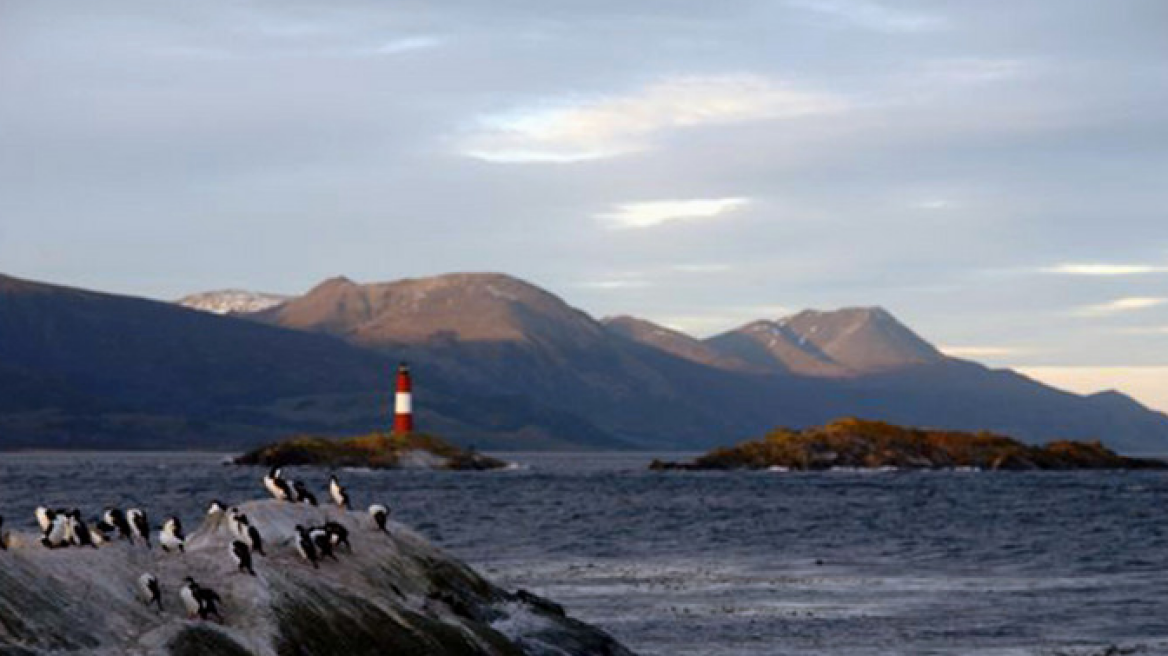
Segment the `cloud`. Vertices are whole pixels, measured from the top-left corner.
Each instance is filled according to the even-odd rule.
[[[376,45],[363,44],[355,45],[349,43],[328,45],[314,42],[303,42],[281,43],[274,46],[258,47],[253,43],[251,47],[239,46],[234,48],[179,45],[167,45],[150,51],[153,55],[189,60],[216,61],[277,61],[283,59],[300,59],[305,58],[338,59],[392,56],[436,48],[446,44],[446,39],[440,36],[420,34],[403,37],[382,42]]]
[[[667,200],[631,203],[617,205],[613,211],[601,214],[595,217],[607,226],[614,229],[639,229],[655,227],[669,222],[686,221],[702,221],[715,219],[748,204],[749,200],[745,198],[723,198],[717,199]]]
[[[575,162],[613,157],[651,149],[656,135],[664,131],[766,119],[787,119],[838,112],[845,106],[844,101],[831,95],[797,88],[790,84],[751,74],[671,77],[624,95],[564,101],[483,117],[474,133],[465,140],[460,149],[463,155],[491,162]]]
[[[911,206],[916,209],[925,210],[941,210],[949,208],[952,206],[951,201],[940,198],[933,198],[931,199],[925,199],[912,203]]]
[[[941,82],[953,84],[981,84],[1018,78],[1031,71],[1037,66],[1034,62],[1019,59],[985,58],[968,57],[931,60],[923,63],[915,72],[918,81],[930,84]]]
[[[1119,331],[1125,334],[1138,335],[1168,335],[1168,325],[1163,325],[1161,326],[1152,326],[1130,327],[1122,329]]]
[[[1082,316],[1101,316],[1152,308],[1168,304],[1168,298],[1158,297],[1124,297],[1105,303],[1081,307],[1076,313]]]
[[[869,0],[788,0],[787,5],[814,13],[853,26],[876,31],[894,33],[912,33],[932,31],[945,27],[948,21],[938,16],[912,13],[894,9]]]
[[[972,359],[981,358],[1010,357],[1028,353],[1031,351],[1025,348],[1004,346],[940,346],[940,350],[947,355],[952,357]]]
[[[1168,273],[1168,266],[1161,266],[1137,264],[1080,263],[1069,263],[1043,268],[1040,272],[1052,274],[1083,276],[1121,276],[1155,274],[1161,274]]]
[[[387,42],[368,51],[370,54],[381,55],[394,55],[413,51],[436,48],[444,44],[444,39],[435,36],[425,35],[418,35],[392,40]]]
[[[731,271],[733,267],[731,265],[723,263],[691,263],[687,264],[677,264],[670,267],[674,271],[684,273],[706,274],[709,273],[721,273]]]
[[[652,286],[650,282],[640,278],[630,277],[628,278],[612,278],[581,282],[578,286],[584,288],[590,289],[611,291],[646,288]]]

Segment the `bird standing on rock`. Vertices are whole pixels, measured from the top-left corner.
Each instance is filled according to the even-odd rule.
[[[256,527],[251,524],[249,518],[244,514],[240,513],[237,508],[231,508],[229,515],[229,527],[236,538],[248,545],[251,551],[262,556],[266,555],[263,549],[263,541],[260,533]]]
[[[295,493],[296,501],[300,503],[305,503],[312,506],[317,506],[318,504],[315,496],[308,490],[306,485],[301,481],[298,480],[293,482],[293,486]]]
[[[297,534],[296,543],[297,550],[301,557],[310,562],[315,569],[319,568],[318,561],[318,555],[314,543],[307,530],[302,525],[296,525],[295,528]]]
[[[163,609],[161,599],[161,591],[159,583],[156,577],[149,573],[143,573],[138,580],[138,588],[144,600],[147,605],[156,604],[160,613]]]
[[[50,528],[43,536],[41,542],[43,546],[52,549],[68,546],[69,542],[68,534],[69,518],[62,513],[55,513]]]
[[[111,507],[106,509],[102,518],[102,522],[113,530],[116,530],[120,537],[133,543],[133,533],[125,514],[118,508]]]
[[[228,526],[234,536],[243,539],[246,535],[246,531],[249,521],[247,517],[236,508],[231,508],[228,514]]]
[[[266,555],[263,549],[263,542],[260,533],[256,527],[249,524],[246,528],[246,536],[244,540],[248,545],[251,551],[261,556],[266,556]]]
[[[114,527],[103,520],[105,519],[97,518],[90,527],[90,533],[91,541],[96,545],[101,545],[112,541],[116,531]]]
[[[80,510],[73,509],[68,512],[70,540],[74,545],[81,546],[88,546],[94,548],[99,547],[94,539],[89,527],[82,518]]]
[[[336,547],[343,544],[351,554],[352,548],[348,538],[349,532],[344,526],[337,522],[330,521],[325,524],[323,528],[329,536],[332,546]]]
[[[215,615],[216,621],[222,623],[224,619],[219,610],[218,606],[222,601],[219,595],[212,589],[200,587],[196,592],[196,597],[200,607],[199,614],[202,619],[207,620],[211,615]]]
[[[334,503],[342,510],[348,510],[350,507],[350,499],[346,489],[341,485],[337,476],[332,473],[329,483],[329,493]]]
[[[187,611],[188,619],[192,619],[200,612],[200,604],[196,594],[198,589],[198,585],[192,577],[186,577],[184,585],[180,592],[180,596]]]
[[[169,552],[174,549],[182,554],[185,550],[185,536],[179,518],[172,516],[165,521],[159,535],[159,541],[160,545],[164,551]]]
[[[282,469],[278,467],[272,467],[268,475],[265,476],[263,480],[264,485],[271,495],[278,500],[289,501],[293,501],[293,491],[287,481],[283,479]]]
[[[333,545],[332,538],[329,532],[322,527],[313,527],[308,530],[308,534],[321,559],[327,557],[337,561],[337,559],[333,551]]]
[[[35,514],[38,525],[42,533],[42,537],[45,537],[51,529],[55,515],[55,511],[43,506],[35,508]]]
[[[188,612],[188,618],[192,619],[197,616],[206,621],[213,614],[218,621],[222,622],[223,618],[218,609],[218,605],[222,600],[216,592],[208,588],[201,587],[193,578],[188,576],[185,580],[185,584],[179,593]]]
[[[150,537],[150,529],[146,514],[140,509],[134,508],[127,511],[126,516],[126,520],[130,525],[134,535],[144,541],[148,548],[151,548]]]
[[[252,576],[257,576],[252,566],[251,549],[247,544],[239,540],[233,540],[230,546],[230,552],[236,564],[239,571],[244,572]]]
[[[374,504],[369,507],[368,511],[378,530],[388,533],[387,528],[387,523],[389,515],[389,511],[384,505],[378,504]]]

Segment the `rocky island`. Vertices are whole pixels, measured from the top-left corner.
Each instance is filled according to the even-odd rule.
[[[819,470],[835,468],[873,468],[928,469],[969,468],[994,470],[1155,469],[1168,469],[1168,463],[1158,460],[1123,457],[1098,442],[1055,441],[1041,446],[1029,445],[1006,436],[985,432],[972,433],[902,427],[882,422],[849,418],[835,421],[824,426],[800,430],[778,429],[760,439],[725,448],[718,448],[690,462],[680,463],[654,460],[649,467],[655,470],[705,470],[760,469]]]
[[[497,459],[457,447],[439,438],[421,433],[398,433],[376,432],[366,435],[340,439],[315,436],[298,436],[258,448],[236,458],[233,463],[241,465],[288,466],[356,467],[378,469],[423,468],[455,470],[483,470],[503,468],[508,464]]]
[[[69,652],[104,655],[159,654],[170,656],[370,656],[385,654],[424,654],[436,656],[632,656],[630,652],[602,631],[569,617],[560,606],[525,591],[503,591],[401,524],[390,522],[383,533],[364,513],[275,501],[254,501],[237,506],[263,534],[267,555],[254,557],[254,576],[238,570],[229,555],[233,538],[226,512],[211,513],[188,538],[184,553],[120,540],[97,548],[81,547],[45,549],[33,533],[10,533],[6,550],[0,550],[0,654],[31,656]],[[317,525],[328,521],[339,523],[348,529],[352,550],[338,547],[335,559],[324,559],[316,569],[299,557],[294,546],[297,525]],[[179,593],[187,576],[219,594],[221,621],[189,620]],[[158,605],[148,604],[135,584],[145,572],[154,575],[162,588]]]

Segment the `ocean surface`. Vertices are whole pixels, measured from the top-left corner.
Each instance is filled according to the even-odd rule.
[[[640,654],[721,656],[917,654],[1008,655],[1168,654],[1168,474],[1145,472],[1016,473],[996,472],[653,473],[644,469],[652,454],[502,454],[519,467],[499,472],[345,471],[341,474],[356,503],[388,502],[396,517],[508,588],[524,587],[562,603],[573,616],[600,625]],[[211,497],[231,502],[264,497],[260,469],[225,466],[220,454],[21,454],[0,454],[0,510],[8,528],[32,529],[35,505],[80,506],[89,517],[108,504],[144,506],[155,523],[173,512],[193,529]],[[290,474],[323,491],[328,472],[300,468]]]

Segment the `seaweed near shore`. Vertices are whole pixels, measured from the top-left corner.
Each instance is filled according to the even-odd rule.
[[[987,432],[975,433],[902,427],[884,422],[847,418],[818,427],[801,430],[778,429],[761,438],[731,447],[717,448],[691,462],[666,462],[655,459],[649,466],[655,470],[711,470],[756,469],[821,470],[836,468],[863,468],[930,469],[968,468],[992,470],[1164,469],[1168,464],[1160,460],[1125,457],[1103,446],[1101,442],[1054,441],[1041,446],[1029,445],[1009,437]]]
[[[257,448],[234,459],[234,464],[243,465],[285,466],[357,467],[379,469],[424,468],[454,470],[486,470],[506,467],[507,463],[469,449],[462,449],[437,437],[420,433],[398,433],[376,432],[365,435],[345,438],[333,438],[307,435],[294,437]]]

